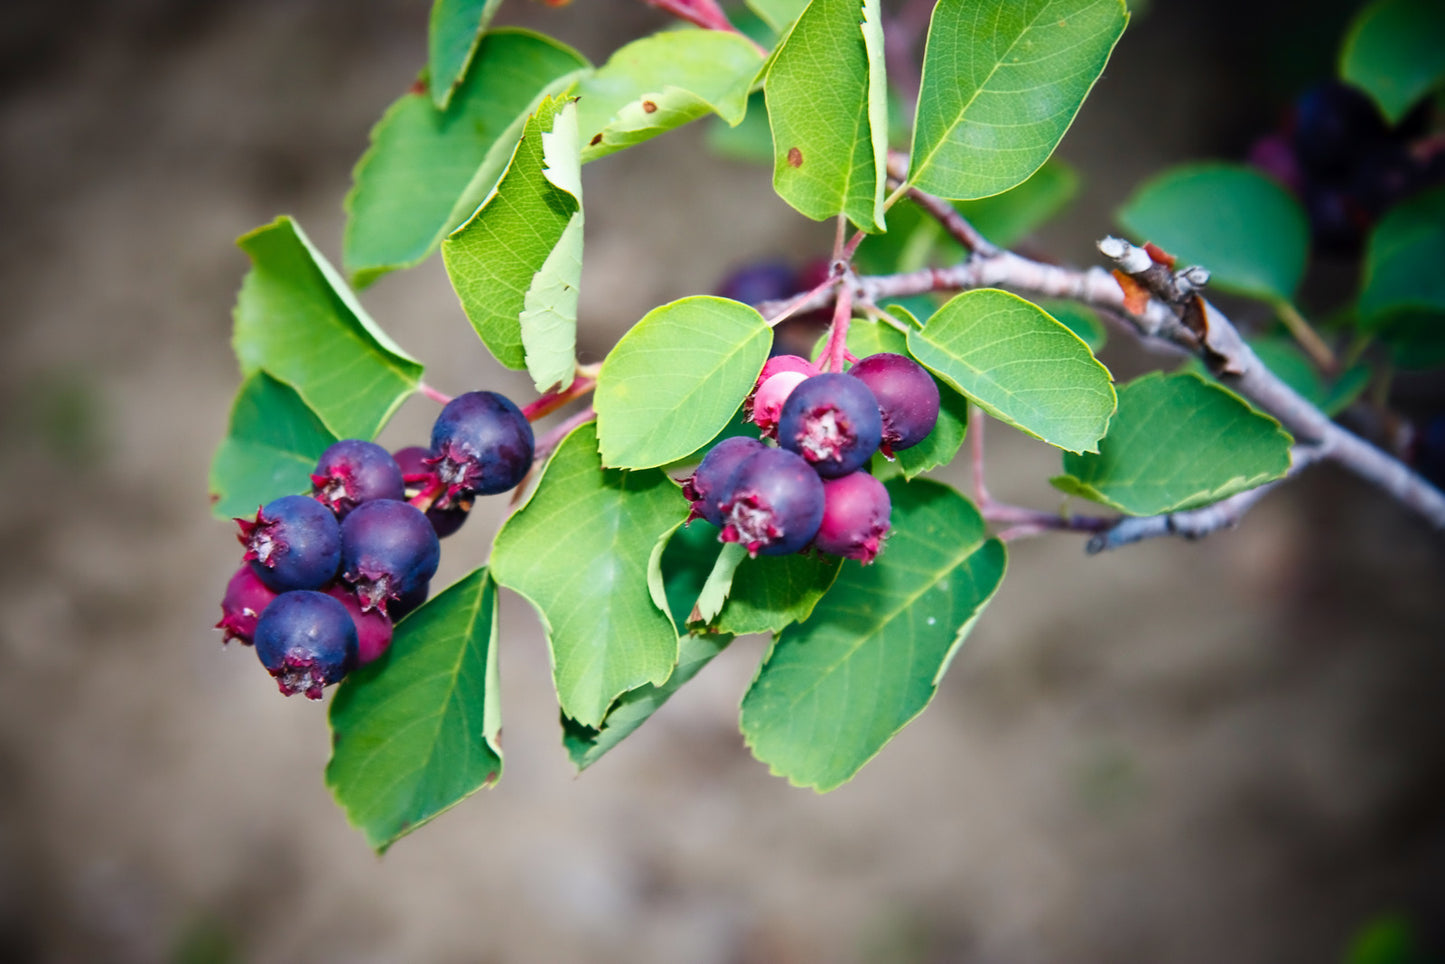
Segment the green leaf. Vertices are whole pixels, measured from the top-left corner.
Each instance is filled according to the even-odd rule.
[[[947,486],[927,481],[889,481],[893,528],[885,548],[870,567],[848,562],[832,589],[807,622],[791,626],[779,635],[742,702],[741,729],[755,756],[795,784],[827,792],[848,780],[929,703],[947,666],[1003,578],[1006,551],[999,540],[987,538],[983,521],[970,503]]]
[[[720,633],[683,637],[679,642],[679,657],[677,666],[665,682],[656,686],[648,684],[623,694],[608,712],[599,728],[584,726],[563,715],[563,744],[574,766],[580,771],[590,766],[638,728],[680,688],[690,680],[731,642],[732,637]]]
[[[1379,332],[1379,337],[1388,346],[1393,364],[1404,370],[1425,370],[1445,366],[1445,313],[1437,312],[1406,311],[1391,316]]]
[[[242,384],[233,405],[227,435],[216,451],[210,470],[210,489],[213,515],[226,519],[253,514],[258,507],[282,495],[310,491],[310,477],[322,452],[337,439],[292,389],[259,370]]]
[[[466,223],[442,243],[443,261],[467,317],[492,354],[508,368],[528,368],[539,392],[570,380],[575,370],[576,309],[581,270],[583,222],[575,104],[547,97],[527,121],[513,157],[496,190]]]
[[[668,607],[679,635],[687,635],[689,616],[712,570],[724,544],[719,541],[719,529],[702,519],[695,519],[676,529],[669,537],[659,562],[661,568]]]
[[[921,331],[911,330],[906,341],[912,356],[990,414],[1032,436],[1069,451],[1093,451],[1106,432],[1116,401],[1110,374],[1078,336],[1039,307],[1015,295],[994,289],[982,289],[958,294],[936,312]]]
[[[737,125],[744,117],[751,85],[763,58],[754,45],[740,34],[707,30],[671,30],[635,41],[617,50],[606,64],[581,80],[579,127],[583,144],[583,160],[588,162],[634,145],[713,112],[730,125]]]
[[[843,561],[836,557],[807,554],[794,554],[783,556],[761,556],[744,561],[732,578],[731,589],[716,622],[718,631],[739,635],[754,633],[777,633],[790,624],[807,620],[837,578]]]
[[[1051,480],[1062,491],[1097,501],[1132,515],[1152,515],[1199,507],[1284,476],[1289,467],[1291,439],[1274,419],[1256,412],[1234,394],[1191,373],[1168,375],[1156,371],[1119,388],[1118,411],[1096,455],[1064,454],[1064,475]]]
[[[1445,234],[1445,188],[1436,188],[1398,204],[1376,225],[1370,237],[1365,261],[1363,289],[1359,299],[1359,313],[1365,330],[1379,329],[1393,314],[1445,311]]]
[[[707,126],[705,138],[708,148],[721,157],[742,162],[757,163],[770,163],[773,157],[772,136],[763,92],[759,90],[749,96],[745,115],[736,126],[730,126],[720,118],[714,118]]]
[[[616,697],[647,682],[657,686],[668,679],[678,655],[678,636],[670,618],[653,601],[649,584],[649,564],[657,541],[687,515],[687,503],[662,472],[603,470],[598,458],[595,426],[589,422],[569,434],[552,456],[530,500],[504,523],[493,544],[492,571],[497,582],[527,598],[541,616],[550,644],[554,677],[563,713],[585,726],[598,726]]]
[[[502,770],[498,692],[496,590],[483,567],[458,582],[398,623],[388,655],[351,673],[338,687],[329,710],[334,752],[326,769],[326,783],[350,820],[380,853],[395,841],[498,778]]]
[[[747,6],[753,11],[775,31],[781,32],[794,23],[808,5],[808,0],[747,0]]]
[[[973,199],[999,194],[1025,181],[1054,151],[1104,67],[1129,18],[1123,0],[941,0],[934,9],[927,42],[911,152],[910,182],[920,189],[948,199]]]
[[[344,281],[290,218],[284,216],[241,237],[237,243],[252,259],[252,267],[243,282],[234,311],[233,345],[244,376],[262,369],[291,386],[337,438],[371,439],[418,384],[424,367],[401,350],[367,314]]]
[[[428,54],[429,84],[435,108],[445,110],[467,70],[481,39],[501,0],[435,0],[430,13],[428,36]]]
[[[1091,309],[1076,302],[1059,300],[1040,301],[1039,306],[1072,331],[1089,346],[1090,350],[1096,354],[1107,344],[1107,330],[1097,314]]]
[[[768,355],[773,333],[755,309],[729,299],[707,296],[688,297],[651,310],[620,340],[604,360],[598,379],[594,400],[604,463],[610,467],[645,468],[663,465],[691,454],[723,430],[754,383]]]
[[[438,112],[426,92],[410,92],[394,102],[372,131],[370,147],[357,164],[345,206],[349,214],[344,237],[344,266],[359,286],[391,270],[413,266],[426,259],[448,233],[468,219],[491,190],[510,159],[525,120],[545,94],[567,88],[588,65],[579,53],[549,38],[521,30],[503,29],[486,33],[447,110]]]
[[[1290,300],[1303,275],[1309,251],[1309,222],[1298,201],[1281,185],[1252,168],[1234,164],[1208,163],[1178,166],[1158,176],[1137,190],[1119,213],[1119,221],[1140,240],[1148,240],[1187,263],[1205,266],[1211,273],[1211,286],[1254,297]]]
[[[911,479],[951,461],[965,440],[968,419],[967,399],[934,375],[940,394],[939,419],[932,432],[920,443],[896,453],[896,464],[906,478]],[[855,319],[849,328],[848,349],[858,358],[881,352],[909,355],[907,339],[902,332],[886,324]],[[920,327],[917,318],[902,305],[887,306],[888,313],[914,328]]]
[[[1362,88],[1373,97],[1391,124],[1397,124],[1422,97],[1445,80],[1445,7],[1436,0],[1377,0],[1359,13],[1351,25],[1341,52],[1340,74],[1344,79]]]
[[[984,236],[1001,247],[1011,248],[1064,209],[1078,193],[1079,176],[1071,167],[1056,159],[1050,159],[1020,184],[1000,194],[975,200],[954,202],[954,206]]]
[[[733,580],[739,566],[748,556],[746,548],[739,543],[725,543],[717,555],[714,565],[698,594],[695,607],[688,618],[710,624],[721,610],[731,590]]]
[[[821,220],[843,213],[860,228],[871,232],[884,231],[883,195],[886,184],[887,117],[883,41],[878,0],[812,0],[775,53],[765,84],[766,102],[773,134],[775,190],[787,203],[809,218]]]

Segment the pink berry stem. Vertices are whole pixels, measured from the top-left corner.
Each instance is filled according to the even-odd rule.
[[[596,377],[592,374],[586,374],[579,372],[570,385],[563,389],[549,392],[541,396],[521,409],[524,416],[529,422],[534,422],[564,407],[571,402],[592,391],[596,384]]]
[[[441,392],[424,381],[418,381],[417,390],[429,398],[444,406],[452,401],[452,397]]]

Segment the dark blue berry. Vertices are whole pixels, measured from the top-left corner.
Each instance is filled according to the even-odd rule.
[[[1293,142],[1297,153],[1310,175],[1347,173],[1363,155],[1388,137],[1388,130],[1376,107],[1362,91],[1339,82],[1331,81],[1312,87],[1296,100],[1293,123]]]
[[[436,533],[421,511],[408,503],[394,500],[375,500],[363,504],[349,514],[341,526],[343,579],[355,587],[364,610],[378,609],[387,615],[389,601],[396,600],[430,580],[439,565],[440,547]]]
[[[720,502],[727,494],[726,486],[742,460],[765,448],[761,442],[745,436],[734,436],[721,441],[710,450],[691,477],[683,480],[683,493],[693,505],[689,519],[701,517],[720,528],[723,524]]]
[[[825,373],[805,380],[791,392],[783,406],[778,425],[777,439],[782,447],[801,456],[824,478],[840,477],[861,467],[879,447],[883,429],[878,402],[863,382],[849,374]]]
[[[276,679],[282,694],[304,693],[309,699],[319,700],[324,686],[337,682],[355,665],[358,657],[358,636],[352,618],[343,604],[325,593],[313,591],[294,591],[279,595],[267,608],[256,625],[255,647],[259,660]]]
[[[769,261],[750,264],[739,267],[726,276],[716,289],[717,295],[751,305],[789,297],[798,291],[797,273],[790,266],[783,262]]]
[[[824,487],[819,475],[799,456],[785,450],[765,447],[740,463],[727,487],[728,491],[721,504],[722,541],[742,543],[751,555],[781,555],[795,552],[806,546],[818,531],[824,513]]]
[[[356,439],[337,441],[325,450],[319,459],[316,471],[311,477],[313,484],[313,496],[332,509],[340,519],[361,503],[379,498],[404,499],[404,484],[401,469],[386,449],[374,443]]]
[[[487,495],[508,491],[520,483],[530,468],[534,452],[534,439],[530,425],[518,407],[502,395],[485,390],[459,395],[446,405],[434,424],[431,437],[431,455],[428,462],[448,489],[439,504],[448,506],[472,493]]]
[[[388,610],[393,623],[397,623],[423,604],[429,598],[430,590],[430,582],[425,582],[390,603]]]
[[[885,455],[891,457],[894,451],[906,449],[924,440],[933,430],[939,416],[940,396],[938,386],[929,372],[911,358],[895,353],[879,353],[861,359],[849,370],[849,374],[863,382],[877,400],[883,425],[881,448]]]
[[[439,481],[436,474],[425,461],[431,457],[431,450],[420,446],[410,446],[392,454],[407,481],[407,495],[418,495],[438,485]],[[445,507],[433,504],[425,513],[439,538],[445,538],[459,530],[467,519],[473,503],[471,496],[462,496]]]
[[[322,504],[307,496],[289,495],[272,501],[259,510],[255,520],[235,519],[241,529],[237,539],[246,547],[244,558],[267,588],[275,592],[318,588],[335,577],[340,560],[341,542],[340,527],[334,514]]]

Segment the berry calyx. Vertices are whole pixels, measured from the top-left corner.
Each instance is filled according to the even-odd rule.
[[[729,490],[720,507],[723,524],[720,539],[742,544],[751,555],[783,555],[799,551],[812,540],[821,522],[824,508],[823,482],[803,458],[787,450],[764,447],[741,462],[728,485]]]
[[[289,495],[272,501],[259,509],[254,520],[236,518],[240,531],[237,538],[245,547],[244,559],[266,587],[276,592],[319,588],[335,576],[340,561],[341,547],[340,528],[334,513],[309,496]]]
[[[909,357],[894,353],[879,353],[862,358],[847,373],[866,384],[878,403],[883,429],[880,447],[886,457],[892,458],[894,452],[912,447],[925,439],[936,425],[939,413],[940,396],[937,384],[926,369]]]
[[[783,371],[769,378],[759,386],[754,396],[750,418],[760,429],[764,437],[774,437],[783,405],[796,387],[808,378],[807,374],[796,371]]]
[[[260,616],[278,594],[265,586],[249,565],[243,564],[229,580],[221,603],[222,617],[215,627],[223,631],[223,645],[234,639],[245,645],[252,645],[256,624]]]
[[[530,468],[534,453],[534,438],[530,425],[518,407],[502,395],[487,390],[461,394],[446,405],[434,424],[431,437],[431,455],[426,461],[447,489],[437,504],[447,507],[457,503],[470,493],[488,495],[508,491],[520,483]]]
[[[405,496],[412,499],[441,484],[438,477],[426,463],[431,456],[430,450],[421,446],[410,446],[392,454],[407,482]],[[463,495],[444,507],[434,504],[425,509],[425,514],[439,538],[445,538],[459,530],[465,522],[473,505],[473,498],[469,495]]]
[[[393,636],[393,620],[376,610],[363,610],[357,596],[344,585],[336,585],[326,590],[327,595],[338,600],[346,609],[356,630],[358,645],[357,655],[358,665],[368,664],[383,655],[390,646]]]
[[[691,503],[691,511],[687,521],[701,517],[719,527],[724,525],[720,501],[730,493],[727,486],[742,461],[765,448],[761,442],[744,436],[734,436],[721,441],[710,450],[692,476],[682,480],[683,493]]]
[[[825,503],[823,515],[813,546],[825,553],[859,560],[867,565],[875,558],[890,525],[891,500],[884,485],[866,472],[861,471],[823,482]]]
[[[778,441],[783,448],[802,456],[823,479],[840,477],[861,467],[878,448],[882,438],[882,422],[878,402],[864,383],[850,374],[824,373],[807,379],[795,388],[784,403],[778,422]]]
[[[332,510],[339,518],[343,518],[359,504],[378,498],[399,499],[404,498],[404,484],[401,469],[386,449],[374,443],[357,439],[345,439],[332,444],[320,456],[316,471],[311,477],[313,485],[313,497]]]
[[[341,558],[343,578],[354,587],[364,611],[376,609],[387,615],[389,601],[397,599],[430,580],[439,565],[440,549],[437,535],[421,511],[408,503],[394,500],[375,500],[363,504],[349,514],[341,526]]]
[[[302,692],[308,699],[319,700],[324,686],[337,682],[355,665],[358,652],[358,639],[355,626],[344,605],[336,599],[321,592],[302,590],[280,594],[267,608],[258,621],[255,634],[255,649],[259,659],[276,680],[280,691],[287,696]]]

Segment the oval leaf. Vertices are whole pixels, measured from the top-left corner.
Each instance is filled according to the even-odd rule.
[[[651,468],[685,457],[710,441],[725,427],[753,385],[768,355],[773,333],[754,308],[723,298],[697,295],[655,308],[640,320],[608,354],[599,373],[595,398],[603,460],[608,467]]]
[[[465,77],[446,111],[438,111],[425,91],[409,93],[394,102],[372,131],[370,147],[358,162],[345,203],[348,218],[343,241],[344,264],[356,284],[364,284],[393,269],[409,267],[424,261],[450,231],[467,219],[487,195],[508,163],[526,118],[546,93],[569,84],[589,64],[576,51],[548,38],[525,31],[509,29],[487,32]]]
[[[728,596],[716,621],[718,631],[739,635],[754,633],[775,633],[794,623],[806,621],[837,578],[843,562],[840,558],[815,554],[795,554],[775,557],[761,556],[744,560],[733,576]]]
[[[497,582],[527,598],[542,617],[551,650],[554,679],[563,712],[583,726],[598,727],[615,698],[644,684],[662,685],[670,675],[678,655],[678,635],[669,616],[654,603],[649,586],[649,563],[660,538],[687,515],[687,504],[675,485],[659,470],[628,472],[603,469],[598,459],[595,426],[589,423],[568,434],[551,458],[531,499],[503,525],[495,540],[491,568]]]
[[[911,330],[906,341],[913,357],[990,414],[1032,436],[1069,451],[1093,451],[1106,432],[1116,401],[1110,374],[1078,336],[1035,305],[1015,295],[991,288],[961,293],[935,312],[922,330]]]
[[[242,384],[233,405],[227,435],[216,451],[210,470],[210,489],[213,515],[226,519],[249,515],[259,506],[281,495],[308,492],[312,484],[310,477],[322,452],[337,439],[293,390],[262,372],[254,374]]]
[[[1445,80],[1445,5],[1436,0],[1377,0],[1358,14],[1347,35],[1341,54],[1340,76],[1370,93],[1392,125],[1397,124],[1422,97]]]
[[[1138,190],[1119,213],[1119,221],[1140,239],[1149,241],[1187,262],[1209,268],[1212,286],[1260,298],[1290,300],[1303,275],[1309,251],[1309,224],[1300,203],[1282,186],[1257,171],[1241,165],[1211,163],[1176,167],[1153,179]]]
[[[502,770],[498,697],[496,591],[485,569],[479,569],[429,601],[398,624],[390,650],[382,659],[356,670],[338,687],[329,711],[334,750],[326,771],[326,783],[350,820],[379,852],[485,785],[495,782]]]
[[[502,0],[435,0],[430,13],[428,35],[428,57],[429,81],[433,102],[438,110],[445,110],[467,70],[486,28]]]
[[[882,231],[884,226],[883,195],[886,184],[887,126],[887,90],[883,56],[883,37],[878,0],[812,0],[775,53],[765,81],[766,104],[773,134],[775,191],[804,216],[820,220],[842,213],[863,230]]]
[[[968,501],[947,486],[928,481],[889,481],[893,528],[883,552],[867,567],[850,561],[808,621],[788,627],[775,641],[742,703],[741,730],[755,756],[795,784],[826,791],[847,781],[929,703],[948,664],[1004,576],[1005,551],[1000,540],[987,538],[983,520]]]
[[[1065,475],[1051,481],[1062,491],[1101,502],[1131,515],[1153,515],[1202,506],[1281,477],[1289,470],[1291,439],[1275,420],[1256,412],[1234,394],[1191,373],[1168,375],[1156,371],[1119,388],[1118,410],[1097,454],[1066,454],[1063,459]]]
[[[405,353],[370,318],[340,276],[290,218],[284,216],[239,238],[237,244],[251,257],[252,265],[242,284],[234,311],[233,345],[245,376],[264,369],[293,388],[336,437],[371,439],[418,384],[424,367]]]
[[[1123,0],[941,0],[934,9],[927,42],[911,152],[910,183],[925,191],[951,199],[974,199],[1001,193],[1028,179],[1052,154],[1104,67],[1129,18]]]
[[[1377,329],[1393,315],[1411,312],[1445,312],[1445,240],[1445,188],[1437,188],[1400,203],[1380,221],[1370,236],[1365,265],[1363,289],[1359,299],[1359,314],[1367,329]]]
[[[579,83],[580,106],[579,127],[582,138],[584,161],[590,161],[637,144],[713,112],[733,127],[743,120],[752,83],[762,62],[762,54],[743,35],[709,30],[671,30],[638,40],[618,49],[606,63]]]
[[[560,382],[569,382],[575,370],[576,310],[581,271],[583,221],[575,103],[547,97],[527,120],[511,162],[492,195],[442,246],[444,264],[469,321],[495,357],[509,368],[528,368],[540,393]]]

